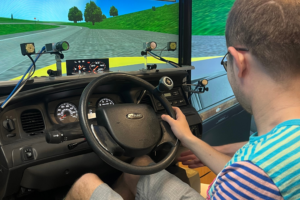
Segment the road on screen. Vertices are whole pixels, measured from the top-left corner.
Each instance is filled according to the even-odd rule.
[[[168,41],[178,41],[178,35],[154,32],[148,31],[132,30],[91,29],[75,26],[60,26],[59,28],[51,29],[0,36],[0,45],[2,54],[0,54],[0,81],[7,81],[23,74],[30,65],[31,63],[30,59],[26,56],[22,56],[20,48],[20,44],[23,43],[34,42],[37,50],[41,49],[46,43],[51,43],[61,41],[67,41],[70,45],[70,49],[64,53],[65,57],[64,61],[70,59],[102,58],[119,57],[134,57],[141,56],[141,52],[143,49],[143,43],[149,41],[156,41],[160,49],[164,48]],[[48,54],[41,57],[36,64],[37,70],[55,63],[55,56]],[[173,52],[163,52],[163,56],[170,57],[178,57],[178,51]]]

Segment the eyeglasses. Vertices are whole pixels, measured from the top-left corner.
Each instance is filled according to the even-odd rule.
[[[224,61],[226,57],[229,53],[228,51],[225,56],[223,58],[221,62],[221,65],[223,65],[226,72],[227,72],[227,61]],[[248,49],[242,48],[237,48],[233,47],[238,51],[250,51]]]

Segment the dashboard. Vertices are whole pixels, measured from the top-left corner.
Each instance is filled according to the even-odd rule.
[[[118,171],[109,166],[105,163],[93,153],[87,142],[79,145],[73,149],[69,149],[68,145],[82,142],[83,139],[70,139],[58,144],[47,144],[45,137],[47,131],[57,130],[66,131],[72,134],[77,135],[82,134],[78,116],[78,107],[81,95],[84,89],[91,80],[87,79],[46,85],[42,87],[40,86],[19,93],[4,110],[0,111],[0,140],[1,144],[0,155],[0,183],[3,187],[0,190],[0,198],[22,192],[29,193],[34,190],[41,191],[49,190],[54,188],[71,184],[84,173],[91,172],[96,173],[102,178],[108,177],[108,182],[112,175],[119,173]],[[135,84],[119,80],[98,87],[94,91],[88,102],[88,116],[90,123],[96,123],[96,109],[103,106],[112,106],[118,104],[137,103],[150,105],[156,113],[159,120],[161,115],[165,113],[165,111],[161,104],[155,99],[153,95]],[[156,86],[162,76],[167,75],[174,81],[174,88],[170,91],[163,94],[173,106],[178,106],[186,116],[192,131],[197,137],[201,137],[201,119],[198,113],[190,104],[182,86],[183,79],[188,74],[184,71],[176,73],[158,73],[154,75],[143,75],[139,77]],[[130,162],[130,158],[120,157],[121,160]],[[5,98],[0,98],[0,102]],[[71,171],[71,175],[67,175]]]

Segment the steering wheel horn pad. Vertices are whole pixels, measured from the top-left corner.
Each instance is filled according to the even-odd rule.
[[[152,107],[148,105],[142,104],[118,104],[109,106],[99,107],[96,112],[97,120],[98,125],[106,128],[110,134],[117,144],[121,146],[125,151],[125,156],[133,157],[137,157],[148,154],[157,144],[162,137],[161,132],[161,128],[157,117]]]
[[[175,158],[180,143],[167,125],[161,126],[154,111],[151,107],[144,105],[139,105],[125,104],[110,106],[103,108],[97,109],[96,113],[98,126],[93,125],[91,126],[87,115],[89,99],[95,89],[101,85],[118,80],[123,80],[132,82],[150,92],[164,107],[169,115],[175,119],[176,115],[169,102],[164,96],[156,92],[154,86],[148,82],[135,76],[124,73],[108,73],[100,76],[89,83],[82,93],[79,104],[78,111],[79,121],[84,135],[87,141],[93,150],[104,162],[117,169],[126,173],[138,175],[149,175],[161,171],[170,165]],[[112,155],[122,154],[135,155],[139,156],[147,153],[163,143],[170,143],[172,147],[167,155],[159,162],[150,166],[135,166],[122,161]],[[140,126],[139,119],[140,121],[145,127]],[[145,134],[142,130],[146,130]],[[115,115],[111,113],[116,113]]]

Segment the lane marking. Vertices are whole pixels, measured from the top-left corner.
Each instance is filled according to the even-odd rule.
[[[111,57],[113,58],[109,58],[109,62],[110,68],[124,67],[132,65],[143,64],[144,64],[145,60],[144,57]],[[35,76],[39,77],[44,76],[48,76],[47,72],[49,69],[56,70],[56,64],[51,64],[53,65],[46,66],[35,71],[34,77]],[[200,57],[192,58],[192,62],[204,60],[206,60],[218,58],[223,56],[214,56],[212,57]],[[149,57],[151,58],[148,58],[148,63],[155,64],[163,64],[166,62],[159,61],[154,58]],[[62,74],[66,74],[66,62],[62,62],[61,64],[62,70]],[[178,62],[178,58],[166,57],[164,57],[165,59],[170,60],[174,62]],[[19,80],[21,79],[23,75],[22,75],[15,78],[9,80]]]
[[[48,33],[52,31],[56,31],[61,30],[67,28],[67,26],[63,27],[65,28],[55,29],[57,30],[51,30],[38,33],[31,34],[27,35],[21,36],[10,38],[0,40],[1,41],[3,41],[13,39],[19,38],[23,37],[30,36],[43,33]],[[25,31],[24,33],[26,33]]]

